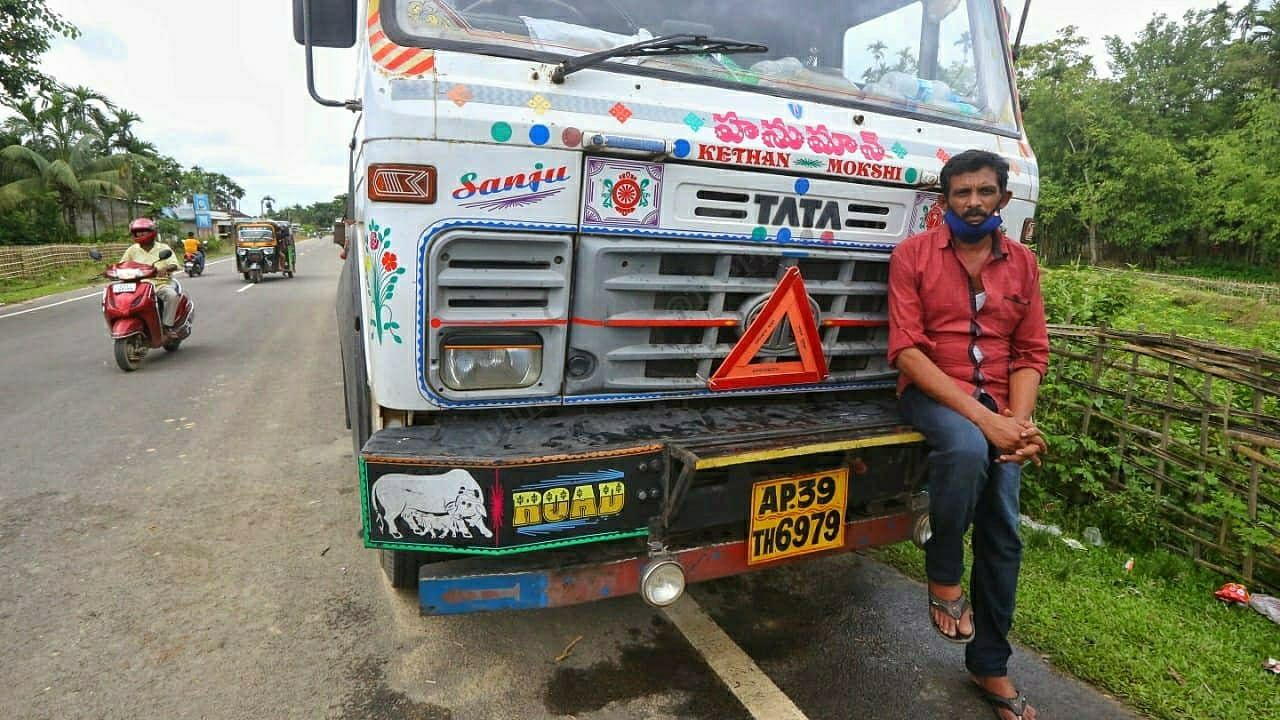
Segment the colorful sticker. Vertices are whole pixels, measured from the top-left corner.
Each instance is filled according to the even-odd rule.
[[[459,186],[450,194],[462,207],[492,212],[530,206],[563,192],[564,187],[547,187],[569,182],[569,166],[547,168],[541,163],[535,163],[531,171],[481,179],[478,172],[468,172],[459,177]]]
[[[933,229],[942,223],[945,209],[941,200],[941,196],[935,193],[916,192],[910,224],[908,228],[908,235],[913,235]]]
[[[605,469],[600,471],[559,476],[545,482],[522,486],[512,493],[512,527],[518,535],[538,536],[561,532],[595,524],[621,514],[626,504],[626,486],[622,481],[626,473],[615,469]]]
[[[466,469],[454,469],[440,475],[383,474],[370,487],[370,523],[375,532],[397,539],[404,538],[405,531],[419,537],[435,539],[475,539],[477,534],[485,538],[493,538],[480,486]]]
[[[735,111],[713,114],[716,136],[721,142],[732,145],[758,139],[768,148],[789,151],[805,149],[822,156],[831,157],[860,154],[867,160],[878,162],[884,159],[886,151],[876,133],[869,131],[860,131],[857,138],[849,134],[831,130],[824,124],[799,126],[790,124],[779,118],[756,121],[740,118]]]
[[[461,108],[473,99],[473,95],[467,86],[462,84],[456,84],[445,94],[456,105]]]
[[[527,104],[537,115],[541,116],[551,109],[552,105],[550,101],[541,94],[535,94]]]
[[[664,168],[659,164],[597,158],[589,158],[588,163],[584,220],[591,224],[658,227],[660,219],[661,186]]]
[[[397,255],[391,251],[391,229],[380,227],[372,218],[368,224],[368,247],[364,259],[368,294],[374,314],[374,321],[370,327],[370,339],[376,339],[380,345],[387,335],[397,344],[404,342],[398,333],[400,325],[394,320],[390,302],[394,295],[399,280],[407,270],[399,265]]]
[[[627,106],[620,102],[617,102],[608,112],[616,118],[620,124],[623,124],[634,114]]]

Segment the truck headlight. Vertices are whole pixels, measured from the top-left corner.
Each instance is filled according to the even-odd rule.
[[[470,335],[471,334],[452,334],[444,339],[441,366],[441,379],[448,388],[459,391],[513,389],[525,388],[535,384],[542,374],[542,346],[540,336],[531,333]]]
[[[663,607],[673,604],[684,592],[686,585],[685,573],[681,565],[671,557],[655,557],[642,569],[640,589],[643,598],[650,606]]]

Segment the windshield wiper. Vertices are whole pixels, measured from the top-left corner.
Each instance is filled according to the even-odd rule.
[[[691,34],[673,34],[658,37],[564,60],[552,70],[551,79],[553,83],[562,84],[568,75],[577,71],[597,65],[609,59],[624,57],[649,57],[671,55],[683,55],[757,53],[767,52],[769,48],[765,45],[729,39],[715,38]]]

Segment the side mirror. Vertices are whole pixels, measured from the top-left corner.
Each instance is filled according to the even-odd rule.
[[[96,248],[92,248],[89,252],[89,257],[95,261],[102,261],[103,257],[102,253]]]
[[[345,247],[346,241],[346,232],[347,230],[345,222],[341,221],[337,221],[334,225],[333,232],[333,244],[337,245],[341,247]]]
[[[356,42],[356,28],[357,0],[293,0],[293,30],[295,41],[299,44],[305,44],[304,16],[309,14],[310,24],[310,44],[316,47],[339,48],[351,48]],[[304,4],[308,6],[304,14]]]
[[[165,248],[158,253],[158,257],[162,260],[166,260],[172,258],[173,254],[172,250]]]

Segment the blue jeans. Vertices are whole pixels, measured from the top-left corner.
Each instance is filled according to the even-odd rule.
[[[924,435],[930,449],[928,460],[928,483],[932,537],[925,545],[927,578],[944,586],[960,584],[964,567],[964,534],[972,526],[973,563],[970,591],[976,637],[966,648],[966,668],[978,676],[1005,676],[1011,649],[1007,637],[1013,618],[1022,546],[1018,532],[1019,514],[1020,464],[994,462],[997,453],[975,424],[911,386],[903,394],[899,403],[905,419]]]

